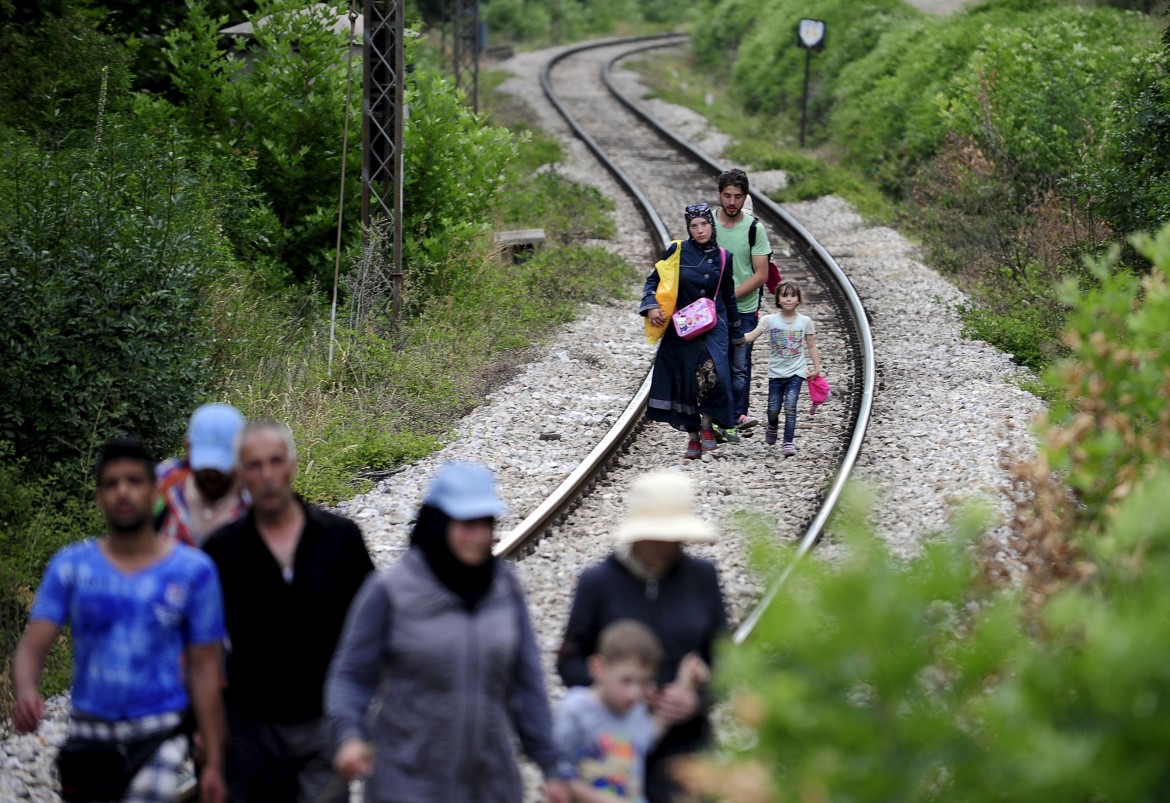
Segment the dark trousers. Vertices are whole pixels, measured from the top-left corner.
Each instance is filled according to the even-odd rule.
[[[733,376],[732,392],[733,396],[733,412],[736,418],[747,413],[749,408],[751,377],[751,353],[753,344],[747,343],[740,347],[734,347],[733,364],[732,368]],[[752,313],[740,313],[742,331],[745,336],[755,329],[758,323],[759,311]]]
[[[283,724],[248,718],[229,707],[228,718],[230,738],[225,768],[229,803],[348,803],[348,785],[332,768],[332,756],[323,725],[323,718],[317,718],[303,723]]]

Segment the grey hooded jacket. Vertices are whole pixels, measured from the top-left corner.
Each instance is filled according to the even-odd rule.
[[[375,773],[366,783],[366,801],[415,803],[446,801],[515,803],[523,798],[521,781],[513,754],[514,733],[525,751],[549,778],[563,765],[552,736],[551,717],[535,638],[520,585],[510,564],[498,560],[490,590],[470,612],[458,597],[437,580],[419,549],[410,549],[392,569],[368,579],[353,602],[327,677],[325,705],[335,749],[347,738],[358,737],[373,742]],[[367,718],[370,701],[376,705]]]

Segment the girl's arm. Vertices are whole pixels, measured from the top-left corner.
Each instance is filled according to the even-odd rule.
[[[809,379],[815,378],[821,374],[821,368],[819,351],[816,345],[815,335],[809,333],[806,337],[807,349],[813,363],[813,369],[812,373],[809,377]]]
[[[753,331],[745,335],[745,341],[748,343],[752,343],[762,335],[766,328],[765,324],[766,316],[761,316],[758,321],[757,326]]]

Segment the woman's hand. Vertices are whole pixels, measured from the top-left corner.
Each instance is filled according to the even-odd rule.
[[[370,775],[373,770],[373,753],[369,743],[359,738],[354,737],[346,740],[338,750],[334,758],[334,767],[339,774],[347,780]]]
[[[667,727],[672,727],[693,718],[699,710],[700,704],[698,694],[692,689],[686,688],[676,683],[670,683],[660,689],[651,701],[651,709],[656,718]]]
[[[664,326],[666,322],[666,319],[660,308],[652,308],[647,313],[647,319],[653,326],[658,327]]]

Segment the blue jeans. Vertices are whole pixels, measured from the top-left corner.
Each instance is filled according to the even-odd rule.
[[[800,391],[805,378],[798,375],[794,375],[789,377],[769,379],[769,389],[767,414],[769,425],[774,427],[778,425],[779,413],[782,407],[785,415],[783,442],[793,442],[797,415],[797,408]]]
[[[732,383],[733,411],[736,418],[748,413],[751,381],[751,356],[752,344],[747,343],[742,346],[733,347]],[[746,335],[755,329],[758,323],[759,314],[758,310],[752,313],[740,313],[742,333]]]

